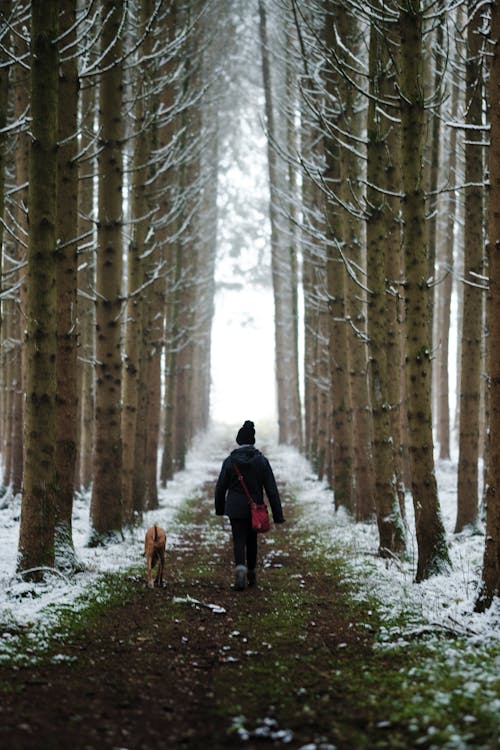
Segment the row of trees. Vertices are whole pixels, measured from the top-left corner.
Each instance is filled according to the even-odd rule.
[[[303,447],[321,476],[326,476],[334,489],[336,505],[346,506],[358,520],[376,514],[382,556],[405,554],[404,491],[408,488],[413,498],[418,548],[417,582],[450,567],[434,471],[434,433],[442,458],[450,458],[449,330],[458,326],[458,473],[456,533],[477,525],[481,504],[478,494],[480,457],[485,457],[485,508],[487,524],[483,579],[476,606],[482,610],[500,590],[500,535],[494,435],[497,428],[493,409],[497,352],[491,345],[496,320],[496,284],[491,256],[498,243],[494,204],[498,166],[492,132],[498,97],[495,66],[498,62],[497,3],[410,0],[400,3],[381,0],[258,1],[269,154],[271,244],[281,288],[275,282],[280,439]],[[279,302],[295,284],[295,259],[301,250],[305,327],[305,435],[293,429],[301,423],[294,372],[279,349],[280,338],[295,353],[298,332],[293,297],[288,297],[281,315]],[[280,392],[280,361],[285,363],[287,394]],[[458,312],[456,321],[450,317],[453,300]]]
[[[200,3],[184,4],[159,0],[83,2],[72,0],[34,0],[30,2],[1,2],[1,169],[3,229],[2,350],[2,437],[5,486],[23,492],[18,567],[39,576],[42,566],[76,567],[71,528],[74,491],[92,486],[91,512],[94,543],[101,543],[137,521],[143,511],[157,506],[158,447],[162,438],[161,481],[165,483],[183,463],[192,435],[208,425],[209,360],[215,254],[216,192],[213,187],[216,164],[216,85],[205,77],[213,50],[201,42],[212,26]]]
[[[27,571],[49,565],[76,565],[71,542],[71,507],[75,489],[92,485],[91,513],[95,544],[120,531],[157,503],[157,452],[161,434],[161,482],[182,466],[191,437],[208,422],[210,341],[218,212],[217,177],[227,166],[236,120],[252,96],[262,108],[268,142],[269,214],[280,440],[302,449],[334,488],[335,500],[359,519],[377,518],[382,555],[405,554],[404,491],[409,488],[414,500],[418,548],[417,581],[448,568],[449,562],[434,473],[433,420],[442,457],[449,456],[448,344],[452,298],[463,313],[460,322],[458,532],[477,521],[479,450],[487,460],[487,529],[480,609],[499,593],[500,551],[497,462],[496,329],[499,325],[495,258],[485,256],[487,227],[492,249],[498,245],[495,119],[498,109],[498,19],[496,3],[393,0],[258,0],[254,3],[192,0],[35,0],[29,2],[1,2],[0,130],[0,175],[3,222],[2,391],[4,485],[23,490],[19,567]],[[299,403],[299,284],[304,294],[305,404]]]

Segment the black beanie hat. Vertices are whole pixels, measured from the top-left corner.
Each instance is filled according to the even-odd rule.
[[[255,444],[255,427],[253,421],[246,420],[243,425],[239,430],[236,437],[236,441],[238,445],[251,444]]]

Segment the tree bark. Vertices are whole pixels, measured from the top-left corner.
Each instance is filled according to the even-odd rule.
[[[409,446],[411,469],[411,486],[414,504],[418,555],[416,580],[420,581],[449,569],[450,564],[439,504],[434,466],[431,409],[431,350],[429,312],[428,256],[426,244],[425,203],[422,168],[422,156],[424,125],[424,104],[421,84],[422,71],[423,11],[419,0],[405,1],[401,6],[399,21],[401,50],[400,65],[400,98],[402,133],[401,139],[403,187],[403,247],[406,277],[405,287],[406,317],[406,357]]]
[[[290,321],[290,353],[293,364],[293,375],[289,387],[288,395],[290,414],[290,434],[289,443],[302,450],[303,446],[302,410],[299,377],[299,313],[298,290],[299,212],[298,208],[299,198],[298,171],[294,157],[297,151],[298,132],[294,114],[298,108],[295,99],[293,76],[293,60],[294,38],[292,32],[291,24],[287,22],[285,26],[286,40],[286,97],[288,114],[286,124],[286,136],[288,160],[287,174],[288,190],[288,223],[289,245],[288,253],[289,263],[291,309],[288,314]]]
[[[137,482],[138,477],[144,478],[145,446],[141,445],[142,451],[138,454],[139,424],[145,432],[145,414],[139,410],[141,396],[146,398],[148,385],[143,370],[146,364],[147,326],[145,319],[146,299],[151,290],[146,287],[145,261],[146,245],[149,223],[150,205],[148,191],[149,163],[152,149],[151,126],[146,120],[152,107],[149,85],[150,76],[147,69],[148,62],[136,70],[135,97],[135,128],[137,132],[134,143],[134,153],[132,165],[131,206],[132,235],[128,249],[127,278],[127,296],[125,334],[125,353],[123,373],[123,398],[121,423],[123,454],[122,479],[122,504],[125,524],[133,525],[141,521],[144,503],[145,481]],[[140,4],[140,23],[138,32],[140,38],[145,34],[152,10],[151,0],[142,0]],[[152,50],[152,35],[147,33],[142,49],[146,61]]]
[[[79,486],[85,489],[90,488],[92,480],[93,427],[94,423],[94,400],[95,306],[89,292],[95,288],[96,243],[94,226],[91,222],[95,197],[93,173],[96,166],[95,154],[90,150],[93,137],[93,123],[96,112],[96,91],[93,85],[86,85],[82,88],[80,125],[81,133],[81,150],[91,155],[85,166],[79,166],[79,220],[78,237],[82,238],[80,242],[79,253],[78,286],[83,293],[77,296],[77,308],[79,328],[79,422],[78,470]]]
[[[163,399],[164,405],[162,419],[162,454],[160,472],[160,484],[164,487],[174,474],[173,446],[174,381],[177,346],[177,268],[180,274],[180,259],[177,263],[177,241],[170,239],[176,235],[175,227],[164,221],[157,231],[157,240],[162,249],[165,265],[162,307],[162,314],[164,321],[164,340]],[[175,112],[176,94],[176,85],[173,73],[176,61],[173,57],[163,62],[162,74],[166,82],[161,94],[163,110],[169,114],[158,130],[158,150],[164,161],[171,160],[174,139],[179,119]],[[164,217],[171,213],[174,202],[175,167],[171,166],[167,171],[163,170],[159,177],[158,191],[159,213]],[[176,34],[177,24],[176,2],[172,2],[169,7],[164,29],[165,44],[172,44]]]
[[[98,241],[96,279],[96,374],[93,473],[94,477],[91,510],[94,543],[98,543],[121,530],[122,522],[121,490],[122,450],[120,426],[121,400],[121,366],[122,244],[122,143],[123,139],[122,108],[123,88],[121,60],[123,44],[119,30],[125,8],[122,1],[103,0],[102,5],[104,24],[102,31],[102,72],[100,78],[99,103],[101,129],[100,144],[102,149],[99,160]]]
[[[33,578],[40,579],[45,566],[53,567],[54,560],[55,487],[56,387],[56,276],[55,259],[57,202],[56,167],[58,116],[58,0],[31,0],[32,41],[31,54],[31,122],[32,144],[30,158],[29,212],[30,226],[28,257],[28,297],[26,345],[27,357],[24,468],[24,482],[20,529],[18,564],[19,570],[30,571]]]
[[[340,200],[344,208],[340,225],[343,241],[344,264],[348,264],[349,272],[345,274],[346,286],[346,308],[348,355],[352,401],[354,494],[353,503],[356,520],[367,520],[373,518],[375,508],[374,499],[374,472],[373,468],[371,403],[369,391],[367,329],[367,304],[364,280],[366,276],[366,256],[362,218],[358,212],[362,199],[361,195],[362,165],[355,144],[363,138],[366,116],[354,86],[340,75],[338,85],[342,109],[339,121],[340,133],[350,133],[352,139],[340,151]],[[349,49],[351,54],[357,57],[360,51],[360,29],[353,13],[339,5],[336,27],[341,49]],[[342,65],[347,68],[347,61],[342,60]]]
[[[2,51],[0,54],[0,61],[1,65],[0,70],[0,216],[4,217],[5,195],[6,167],[7,147],[8,137],[5,129],[8,117],[8,103],[10,68],[10,61],[7,52]],[[12,4],[11,0],[4,0],[0,7],[0,22],[3,26],[1,37],[3,49],[9,51],[11,32],[10,34]],[[4,234],[3,223],[0,226],[0,292],[3,292],[3,246]],[[2,311],[0,305],[0,331],[2,324]]]
[[[330,401],[332,412],[333,466],[333,485],[336,509],[341,505],[353,513],[354,507],[353,454],[353,424],[349,353],[347,333],[346,273],[341,250],[345,244],[342,220],[342,210],[338,205],[335,193],[343,177],[341,166],[340,146],[329,130],[323,134],[325,157],[324,183],[328,192],[326,204],[327,289],[330,318],[329,330],[330,386]],[[340,108],[344,106],[337,98],[339,82],[334,60],[338,53],[335,29],[335,10],[332,3],[325,1],[325,46],[328,57],[325,70],[326,108],[330,111],[327,119],[340,120]]]
[[[78,180],[77,149],[78,74],[76,56],[72,55],[61,61],[59,81],[59,100],[64,103],[59,114],[58,183],[56,278],[57,292],[57,388],[56,411],[56,464],[57,486],[56,509],[56,563],[59,568],[70,569],[76,564],[72,535],[72,515],[76,465],[77,441],[77,244],[78,218]],[[76,40],[76,0],[60,0],[60,21],[61,31],[64,35],[64,45],[74,45]]]
[[[488,361],[489,426],[488,437],[488,484],[486,492],[486,519],[485,542],[481,584],[476,604],[476,611],[483,611],[491,605],[494,598],[500,596],[500,360],[499,356],[500,348],[500,9],[497,2],[492,7],[490,34],[490,52],[491,56],[489,84],[490,144],[489,162],[490,182],[488,196],[488,253],[489,269],[488,308],[489,338]]]
[[[165,410],[163,432],[163,449],[161,471],[161,478],[162,486],[166,486],[168,480],[172,478],[176,469],[175,460],[174,435],[174,420],[175,412],[177,365],[179,343],[180,339],[179,332],[178,310],[179,306],[179,286],[182,264],[180,243],[178,239],[169,253],[170,261],[167,265],[166,322],[165,369],[165,394],[164,398]]]
[[[396,480],[395,451],[400,445],[395,445],[393,429],[395,424],[391,418],[392,402],[389,392],[389,379],[399,381],[389,369],[390,350],[396,346],[397,334],[394,330],[389,330],[387,308],[393,305],[394,290],[388,289],[386,247],[388,243],[388,233],[394,230],[394,218],[391,213],[386,196],[388,192],[388,176],[391,166],[387,141],[394,126],[381,112],[377,101],[387,99],[389,94],[388,76],[389,58],[386,45],[387,41],[376,22],[371,24],[369,53],[370,87],[370,97],[368,106],[367,191],[366,195],[367,209],[366,239],[367,243],[368,325],[371,396],[373,427],[373,445],[375,480],[375,501],[379,539],[379,552],[383,557],[401,553],[405,547],[405,535],[401,515]]]
[[[479,414],[481,378],[481,350],[483,327],[481,278],[484,272],[483,249],[483,180],[482,135],[481,131],[483,98],[482,93],[482,67],[481,58],[482,36],[480,31],[483,21],[479,3],[475,0],[468,0],[469,17],[467,35],[466,88],[466,124],[472,127],[466,131],[465,160],[465,199],[463,316],[461,350],[459,450],[456,533],[462,531],[466,525],[474,525],[477,519],[478,501]]]
[[[455,240],[454,235],[457,210],[457,191],[453,189],[448,192],[444,201],[445,226],[442,241],[439,246],[439,274],[444,276],[442,283],[436,289],[436,308],[438,312],[438,339],[435,343],[438,347],[437,368],[437,435],[440,459],[449,460],[451,455],[450,448],[450,412],[449,389],[449,340],[451,316],[451,300],[452,296]],[[454,187],[457,183],[458,172],[457,167],[457,133],[455,128],[450,128],[445,150],[447,154],[446,169],[450,185]],[[451,93],[451,117],[453,121],[457,119],[459,95],[459,82],[453,74],[450,81]],[[459,57],[455,51],[454,61]]]
[[[387,149],[390,155],[385,172],[385,186],[387,190],[386,233],[385,249],[386,297],[387,308],[386,313],[387,348],[386,353],[388,381],[387,390],[390,407],[390,417],[393,448],[394,481],[399,502],[400,513],[403,519],[406,515],[403,453],[403,426],[406,420],[404,377],[402,357],[403,345],[404,316],[401,289],[402,270],[401,233],[401,160],[400,128],[394,126],[386,134]],[[392,80],[385,81],[390,88],[397,74],[395,69],[392,73]],[[392,86],[391,93],[395,92]]]
[[[12,260],[5,264],[5,271],[12,285],[19,285],[19,295],[3,301],[8,330],[7,345],[7,369],[6,373],[7,393],[7,425],[9,448],[4,461],[6,473],[14,495],[22,491],[23,465],[24,399],[25,392],[24,375],[26,354],[23,345],[27,299],[25,262],[28,233],[28,201],[30,138],[27,121],[22,123],[15,142],[15,184],[20,187],[16,192],[12,209],[14,241],[9,255]],[[21,62],[16,62],[13,69],[14,99],[14,117],[22,122],[29,110],[29,73]],[[17,60],[21,60],[29,51],[20,26],[21,22],[20,17],[13,17],[16,27],[13,36],[12,51]]]

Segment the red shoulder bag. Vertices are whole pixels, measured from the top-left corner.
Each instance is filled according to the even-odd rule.
[[[238,466],[233,461],[233,464],[239,480],[247,497],[250,506],[253,530],[259,533],[267,532],[270,527],[270,521],[267,507],[265,503],[256,503],[252,498]]]

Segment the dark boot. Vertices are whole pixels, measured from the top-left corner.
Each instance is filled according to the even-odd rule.
[[[255,586],[257,582],[256,579],[256,573],[255,569],[251,569],[253,570],[248,570],[247,576],[248,586],[250,587]]]

